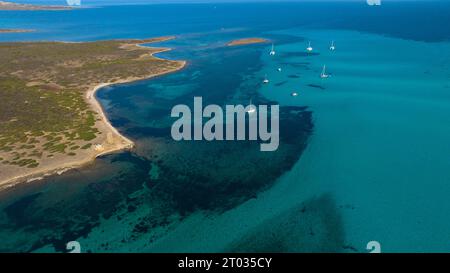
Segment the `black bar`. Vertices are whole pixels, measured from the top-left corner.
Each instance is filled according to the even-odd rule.
[[[446,263],[450,258],[450,254],[281,254],[276,254],[0,254],[0,260],[4,269],[9,262],[17,271],[23,266],[33,265],[37,268],[47,268],[60,263],[69,268],[78,272],[90,271],[97,269],[113,268],[115,271],[119,270],[125,273],[138,272],[158,273],[163,272],[320,272],[324,270],[335,270],[340,269],[364,272],[368,269],[384,271],[393,264],[401,265],[403,269],[417,267],[431,260],[435,266],[440,262]],[[185,264],[186,260],[194,262],[187,266],[180,266]],[[206,260],[211,261],[209,269],[205,265]],[[311,267],[315,270],[307,270]],[[270,259],[270,263],[266,262]]]

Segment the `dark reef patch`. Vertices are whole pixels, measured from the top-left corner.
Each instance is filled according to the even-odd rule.
[[[30,189],[27,199],[0,203],[0,236],[21,230],[29,235],[26,243],[12,243],[5,247],[7,251],[34,251],[50,245],[58,251],[65,251],[65,244],[69,241],[91,236],[93,229],[114,233],[116,228],[121,230],[121,236],[112,244],[108,244],[108,238],[101,236],[93,238],[96,250],[113,251],[143,237],[147,243],[159,239],[175,224],[193,213],[218,214],[238,206],[270,188],[283,173],[291,169],[298,160],[306,146],[313,128],[311,111],[304,107],[280,107],[280,148],[274,152],[260,152],[260,143],[252,141],[174,141],[170,135],[170,127],[175,119],[170,119],[170,111],[174,105],[185,104],[192,106],[193,96],[203,96],[203,104],[246,104],[252,99],[253,104],[279,104],[258,96],[257,91],[261,84],[260,79],[254,76],[261,68],[260,58],[261,52],[252,47],[243,47],[232,50],[210,49],[200,52],[195,61],[180,73],[173,74],[153,80],[151,84],[144,82],[134,85],[115,86],[98,93],[99,97],[109,101],[108,116],[119,129],[136,142],[134,153],[123,153],[105,156],[97,160],[93,166],[45,179],[49,182],[40,195],[33,196],[37,191]],[[175,86],[175,94],[165,95],[167,86]],[[115,224],[102,226],[102,221],[111,221]],[[80,185],[75,188],[68,190],[69,185]],[[191,82],[195,76],[195,84],[185,84]]]
[[[32,251],[51,244],[57,251],[64,252],[66,242],[88,236],[92,229],[100,225],[100,220],[114,217],[119,221],[145,205],[152,208],[150,212],[133,222],[134,227],[124,238],[124,243],[134,240],[156,229],[167,227],[176,219],[181,219],[199,210],[209,213],[221,213],[257,196],[260,192],[269,188],[281,174],[290,169],[300,157],[312,130],[311,113],[304,107],[281,107],[280,112],[280,146],[276,152],[260,152],[259,143],[246,141],[192,142],[174,142],[169,136],[140,138],[137,143],[136,154],[124,153],[109,156],[99,159],[101,165],[94,168],[88,168],[66,175],[63,183],[57,183],[62,178],[57,176],[52,178],[54,186],[44,193],[33,194],[8,204],[3,210],[9,219],[9,229],[24,229],[39,235],[36,240],[30,240],[29,245],[21,244],[21,251]],[[89,181],[84,187],[66,196],[64,183],[76,182],[79,177],[86,177]],[[153,129],[146,129],[146,133],[153,132]],[[152,176],[152,171],[159,174]]]
[[[263,253],[288,253],[309,252],[324,253],[347,252],[349,247],[345,245],[345,235],[342,226],[342,220],[335,203],[332,197],[328,195],[323,196],[309,200],[297,206],[287,210],[261,224],[233,243],[223,251],[228,252]],[[357,251],[356,249],[352,248],[352,252]]]
[[[130,120],[123,117],[119,117],[121,118],[117,118],[109,119],[109,120],[112,125],[116,127],[121,127],[125,125],[130,123],[131,122]]]
[[[33,194],[23,197],[11,204],[5,208],[4,209],[5,214],[12,220],[16,222],[20,225],[20,224],[24,224],[26,222],[26,218],[28,217],[26,212],[34,202],[41,194],[43,193],[40,192]]]
[[[139,140],[137,150],[138,154],[151,160],[156,157],[163,161],[157,163],[160,170],[160,177],[158,181],[152,181],[151,187],[155,197],[164,196],[173,204],[173,208],[183,216],[198,209],[221,212],[236,206],[255,196],[261,191],[268,187],[284,172],[290,169],[299,158],[303,150],[306,146],[308,137],[312,130],[311,113],[303,107],[282,107],[280,114],[280,145],[278,150],[274,152],[260,152],[259,142],[243,141],[220,141],[216,142],[196,141],[173,142],[162,139],[156,140]]]
[[[29,240],[28,244],[22,243],[20,251],[29,252],[50,244],[58,251],[65,252],[65,243],[87,235],[99,222],[100,218],[108,219],[124,207],[136,205],[127,198],[130,194],[142,189],[144,180],[150,168],[148,163],[128,153],[113,155],[107,168],[103,169],[99,165],[96,174],[91,177],[89,183],[80,190],[73,192],[67,193],[67,188],[62,183],[58,183],[59,177],[55,176],[50,179],[49,187],[45,193],[36,193],[12,202],[2,209],[10,221],[7,228],[16,229],[23,229],[39,235],[36,241]],[[68,173],[64,182],[80,183],[70,180],[91,172],[90,167],[79,172]],[[126,161],[126,173],[121,167],[115,172],[115,164],[123,164]]]

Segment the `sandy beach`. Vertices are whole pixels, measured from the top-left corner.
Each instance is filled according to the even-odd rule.
[[[30,29],[1,29],[0,27],[0,33],[22,33],[33,32],[36,30]]]
[[[24,4],[9,2],[4,1],[0,1],[0,10],[15,11],[32,11],[41,10],[52,11],[67,10],[72,9],[74,8],[69,6],[55,5],[40,5]]]
[[[238,46],[255,44],[262,43],[267,43],[268,41],[267,39],[261,38],[244,38],[242,39],[234,40],[228,43],[227,46]]]
[[[133,141],[122,135],[108,120],[102,107],[99,102],[95,97],[96,92],[102,88],[111,85],[127,83],[151,78],[179,71],[185,67],[187,61],[177,61],[178,66],[174,69],[158,73],[150,74],[143,77],[132,77],[104,83],[95,83],[86,91],[85,98],[91,109],[98,114],[98,119],[95,126],[101,134],[96,139],[96,144],[91,148],[81,152],[75,156],[71,157],[64,155],[58,155],[50,159],[43,159],[39,167],[34,169],[29,169],[12,166],[2,173],[0,177],[0,190],[2,190],[24,182],[31,182],[43,179],[45,177],[57,174],[59,175],[68,170],[85,166],[92,163],[98,157],[120,151],[132,149],[134,145]],[[153,56],[155,54],[171,50],[171,48],[156,48],[158,50],[146,55],[152,56],[154,58],[161,59]],[[167,41],[175,37],[166,37],[160,41]],[[139,44],[134,44],[129,46],[146,47]]]

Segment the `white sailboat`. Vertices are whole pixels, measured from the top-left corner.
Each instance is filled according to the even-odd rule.
[[[276,55],[276,52],[274,48],[274,44],[272,44],[272,48],[269,54],[272,56]]]
[[[256,111],[256,106],[252,104],[252,100],[250,98],[250,103],[248,107],[246,112],[249,114],[255,113]]]
[[[282,70],[281,66],[280,68],[277,69],[278,72],[281,72]]]
[[[268,84],[269,82],[268,77],[267,79],[267,75],[265,75],[265,77],[263,81],[264,84]]]
[[[326,65],[324,65],[321,73],[320,76],[322,79],[327,78],[328,78],[331,76],[327,74],[326,71]]]
[[[291,96],[295,97],[299,95],[298,94],[297,92],[293,92],[292,91]]]
[[[332,42],[329,49],[332,51],[334,51],[336,48],[333,40]]]
[[[311,43],[309,40],[308,47],[306,48],[307,52],[312,52],[313,50],[312,45],[311,47]]]

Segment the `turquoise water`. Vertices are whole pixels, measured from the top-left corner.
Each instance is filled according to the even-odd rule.
[[[309,188],[307,196],[314,196],[321,192],[332,193],[338,203],[347,209],[342,210],[348,243],[359,247],[363,241],[378,240],[387,251],[401,250],[406,251],[449,251],[445,233],[449,226],[447,197],[450,165],[448,154],[450,146],[447,140],[450,134],[449,119],[449,65],[450,55],[448,43],[427,44],[347,31],[323,31],[291,30],[290,34],[306,36],[320,46],[321,56],[310,58],[313,71],[302,71],[300,79],[279,90],[275,87],[263,94],[282,103],[293,103],[287,90],[300,89],[299,103],[309,105],[314,114],[314,134],[305,153],[292,171],[282,178],[280,184],[292,185],[296,182],[302,184],[301,195]],[[327,64],[333,76],[324,81],[317,77],[321,64]],[[331,37],[336,40],[337,50],[331,53],[324,46]],[[303,45],[299,43],[279,48],[283,51],[294,51]],[[324,90],[309,88],[304,85],[310,83],[324,86]],[[272,62],[266,58],[268,65]]]
[[[284,4],[182,5],[147,7],[111,7],[67,13],[34,13],[26,18],[15,12],[0,19],[8,27],[14,26],[24,28],[29,25],[43,30],[32,34],[15,34],[0,36],[4,40],[50,39],[67,40],[89,40],[181,34],[177,40],[162,44],[175,49],[160,56],[189,61],[188,67],[180,72],[150,80],[102,89],[97,95],[113,124],[138,144],[134,151],[101,157],[91,166],[25,185],[0,193],[0,234],[2,251],[64,251],[65,242],[77,239],[85,252],[219,252],[224,251],[261,252],[366,252],[367,241],[378,241],[385,252],[450,251],[448,235],[450,203],[447,197],[450,192],[450,142],[450,50],[447,30],[439,26],[449,18],[450,5],[441,3],[388,4],[375,11],[359,4]],[[180,103],[192,103],[192,97],[202,95],[206,103],[246,103],[251,99],[256,103],[278,102],[282,107],[280,150],[272,154],[260,153],[255,143],[174,143],[169,136],[171,106]],[[231,48],[222,46],[226,41],[251,35],[267,37],[276,41],[276,57],[269,56],[270,44]],[[419,15],[430,11],[436,16],[425,24]],[[318,75],[326,64],[330,78],[322,80]],[[253,13],[249,17],[233,16],[235,10]],[[314,54],[304,54],[308,41],[312,41]],[[331,40],[336,42],[336,52],[327,50]],[[265,74],[271,80],[269,85],[260,84]],[[343,16],[334,12],[341,9],[347,11]],[[374,18],[386,18],[381,22],[374,22]],[[292,98],[294,90],[300,95]]]

